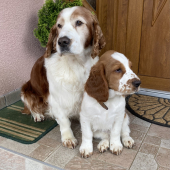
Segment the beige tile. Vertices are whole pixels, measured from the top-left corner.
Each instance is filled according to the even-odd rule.
[[[2,146],[5,148],[10,149],[17,152],[27,155],[28,155],[33,151],[40,145],[36,143],[32,144],[24,144],[8,139],[4,141],[1,143],[1,147]]]
[[[60,142],[56,140],[50,138],[46,136],[44,136],[44,137],[40,139],[37,143],[41,145],[45,145],[48,146],[52,148],[56,148],[60,146],[61,144],[61,140]]]
[[[56,150],[44,161],[52,165],[62,168],[75,156],[77,155],[79,151],[79,147],[77,147],[74,149],[69,149],[65,147],[61,146]]]
[[[115,155],[109,152],[108,151],[102,154],[101,155],[98,159],[105,162],[119,166],[126,168],[129,168],[130,167],[132,163],[134,158],[135,158],[137,151],[131,150],[133,149],[128,149],[124,148],[122,153],[118,156]]]
[[[134,140],[136,143],[136,141],[141,142],[142,142],[142,141],[144,138],[145,134],[139,131],[132,129],[130,135]]]
[[[153,155],[150,155],[138,152],[138,153],[130,169],[131,170],[157,170],[158,165],[157,164],[155,160]]]
[[[147,134],[153,136],[155,136],[160,137],[160,138],[169,140],[170,138],[170,128],[165,127],[153,124],[152,124]]]
[[[0,148],[0,169],[7,170],[25,170],[25,158],[24,158],[20,156],[5,150]]]
[[[7,138],[0,136],[0,147],[1,145]]]
[[[126,169],[115,165],[106,163],[99,160],[95,160],[90,158],[87,159],[76,156],[65,166],[65,168],[63,169],[70,170],[126,170]]]
[[[43,164],[30,159],[26,158],[25,165],[25,170],[43,170],[43,166],[45,166]]]
[[[145,139],[144,140],[145,143],[150,143],[151,144],[158,145],[158,147],[161,143],[161,138],[153,136],[146,135]]]
[[[56,170],[56,168],[54,168],[44,165],[43,168],[43,170]]]
[[[170,140],[161,139],[161,147],[164,148],[170,149]]]
[[[132,122],[134,124],[136,124],[147,127],[150,127],[151,123],[148,122],[141,119],[137,117],[135,117]]]
[[[146,143],[143,143],[140,149],[140,152],[147,154],[152,154],[150,155],[156,156],[157,153],[159,149],[159,146],[154,145]]]
[[[170,168],[170,149],[160,148],[156,157],[156,159],[159,165],[163,167]]]
[[[136,130],[140,131],[144,133],[148,133],[147,132],[149,128],[144,126],[132,123],[130,123],[130,126],[129,126],[132,131],[133,129]]]
[[[130,119],[130,122],[132,122],[136,116],[135,116],[126,109],[126,113],[127,113]]]
[[[54,140],[58,140],[56,141],[61,142],[61,138],[60,129],[59,125],[57,126],[48,133],[45,135],[45,136]]]
[[[43,161],[52,153],[53,150],[54,152],[54,148],[48,147],[50,146],[41,145],[37,148],[32,152],[31,152],[29,156],[36,159]]]
[[[142,143],[143,142],[135,141],[135,144],[132,149],[138,151]]]
[[[159,167],[158,170],[170,170],[169,168]]]

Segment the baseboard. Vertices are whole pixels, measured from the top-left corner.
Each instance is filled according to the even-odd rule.
[[[141,88],[138,93],[139,94],[147,95],[156,97],[160,97],[170,99],[170,92],[166,91],[154,90],[153,89]]]
[[[0,109],[1,109],[14,103],[20,100],[21,90],[21,88],[20,88],[18,89],[17,89],[9,93],[2,96],[0,96]]]

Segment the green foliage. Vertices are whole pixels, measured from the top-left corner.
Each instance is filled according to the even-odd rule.
[[[73,2],[67,1],[66,2],[62,0],[55,0],[55,2],[52,0],[46,0],[46,1],[42,8],[39,10],[38,15],[39,18],[38,23],[38,28],[35,28],[34,31],[34,36],[39,39],[40,42],[42,47],[45,47],[48,41],[48,38],[50,31],[51,28],[56,22],[57,17],[61,10],[63,10],[65,8],[76,6],[82,6],[82,0],[74,0]]]

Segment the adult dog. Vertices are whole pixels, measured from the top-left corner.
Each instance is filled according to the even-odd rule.
[[[23,112],[28,114],[31,113],[35,122],[43,121],[45,115],[48,115],[56,120],[60,126],[61,138],[63,145],[70,148],[75,148],[77,141],[70,127],[71,124],[68,118],[75,116],[79,116],[80,108],[84,90],[84,85],[89,75],[90,69],[97,61],[99,52],[105,45],[105,40],[97,19],[90,11],[83,7],[73,7],[71,8],[67,8],[61,11],[54,26],[51,29],[45,53],[42,57],[38,59],[32,69],[30,81],[23,85],[21,93],[21,98],[25,106]]]

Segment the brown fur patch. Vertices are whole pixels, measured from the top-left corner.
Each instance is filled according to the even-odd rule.
[[[25,106],[23,111],[22,112],[23,114],[25,110],[27,113],[28,108],[27,107],[32,110],[32,111],[37,113],[44,114],[48,107],[47,98],[49,94],[49,86],[46,75],[46,71],[44,65],[44,55],[37,60],[32,69],[31,75],[31,79],[26,83],[22,86],[22,95],[27,101],[29,106]]]

